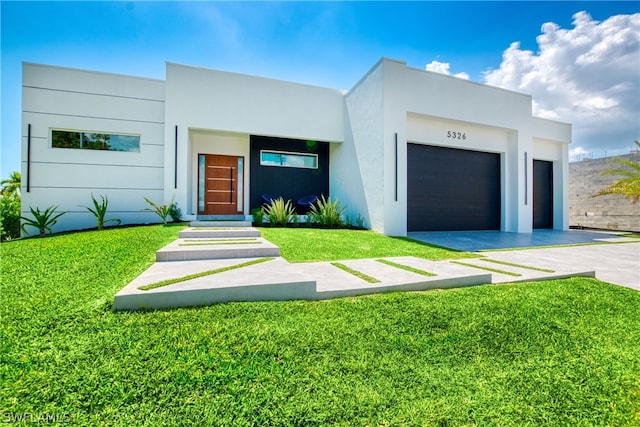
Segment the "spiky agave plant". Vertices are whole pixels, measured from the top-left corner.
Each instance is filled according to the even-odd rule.
[[[101,201],[102,202],[98,202],[95,197],[91,194],[92,201],[94,206],[93,208],[87,206],[83,206],[93,214],[96,219],[97,225],[98,230],[102,230],[105,224],[111,222],[116,222],[118,226],[121,224],[121,220],[117,218],[105,219],[106,213],[108,209],[108,197],[100,195]]]
[[[321,226],[332,228],[338,227],[344,225],[343,216],[347,208],[346,206],[342,206],[340,201],[337,199],[325,198],[323,194],[320,199],[312,205],[308,215],[311,219],[311,222],[315,223]]]
[[[29,207],[33,218],[19,217],[23,220],[22,229],[25,233],[29,234],[25,226],[31,226],[37,228],[41,236],[46,234],[46,232],[52,233],[52,227],[57,223],[57,219],[67,212],[54,213],[59,206],[51,206],[42,211],[37,207],[35,208]]]
[[[145,197],[145,201],[152,207],[143,209],[143,211],[148,211],[156,213],[162,220],[163,224],[167,225],[167,219],[171,213],[174,197],[172,197],[171,202],[167,205],[158,205],[149,199]]]
[[[281,196],[280,198],[272,200],[270,204],[264,204],[264,214],[271,226],[277,226],[275,225],[286,226],[290,222],[295,212],[290,199],[285,202]]]

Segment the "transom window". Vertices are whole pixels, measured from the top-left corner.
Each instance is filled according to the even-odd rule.
[[[290,167],[299,168],[318,169],[318,154],[300,153],[277,151],[261,150],[260,155],[260,164],[263,166],[269,166]]]
[[[77,131],[52,130],[51,133],[52,147],[57,148],[65,148],[130,152],[140,152],[140,135],[134,135]]]

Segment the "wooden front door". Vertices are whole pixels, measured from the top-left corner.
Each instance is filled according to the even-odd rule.
[[[199,154],[198,162],[199,166],[198,215],[235,215],[243,213],[243,188],[244,158],[235,156]]]

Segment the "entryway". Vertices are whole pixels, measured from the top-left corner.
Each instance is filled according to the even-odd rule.
[[[198,154],[198,215],[237,215],[243,213],[244,189],[244,157],[238,156]]]

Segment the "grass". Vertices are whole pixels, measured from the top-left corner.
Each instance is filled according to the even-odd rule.
[[[381,281],[357,270],[351,268],[341,263],[337,262],[333,262],[330,264],[344,271],[369,283],[378,283]]]
[[[0,404],[3,414],[68,414],[69,425],[97,426],[322,425],[639,425],[640,409],[640,292],[584,278],[411,293],[395,293],[317,302],[231,303],[199,308],[141,312],[111,312],[113,295],[154,261],[154,251],[177,238],[178,227],[152,226],[70,234],[2,243],[1,299]]]
[[[633,238],[640,239],[640,233],[625,233],[627,234],[622,234],[621,237]]]
[[[413,256],[433,260],[468,258],[478,256],[469,253],[451,250],[402,237],[389,237],[372,231],[364,230],[357,231],[344,229],[277,228],[266,227],[260,229],[263,237],[280,247],[282,257],[291,262],[324,261],[402,256]]]
[[[551,273],[555,273],[555,270],[537,267],[524,265],[510,262],[492,259],[486,258],[480,258],[480,260],[487,262],[491,262],[497,264],[509,266],[536,271]]]
[[[436,274],[432,273],[413,267],[400,264],[384,259],[377,259],[378,262],[401,269],[418,274],[425,276],[430,277],[436,276]]]
[[[450,261],[453,263],[464,266],[488,271],[511,276],[517,277],[521,276],[521,274],[509,271],[499,269],[495,268],[481,266],[465,262],[459,261]]]
[[[149,290],[194,279],[208,276],[249,266],[272,260],[275,258],[259,258],[225,267],[219,268],[176,278],[168,279],[158,282],[138,287],[141,290]]]

